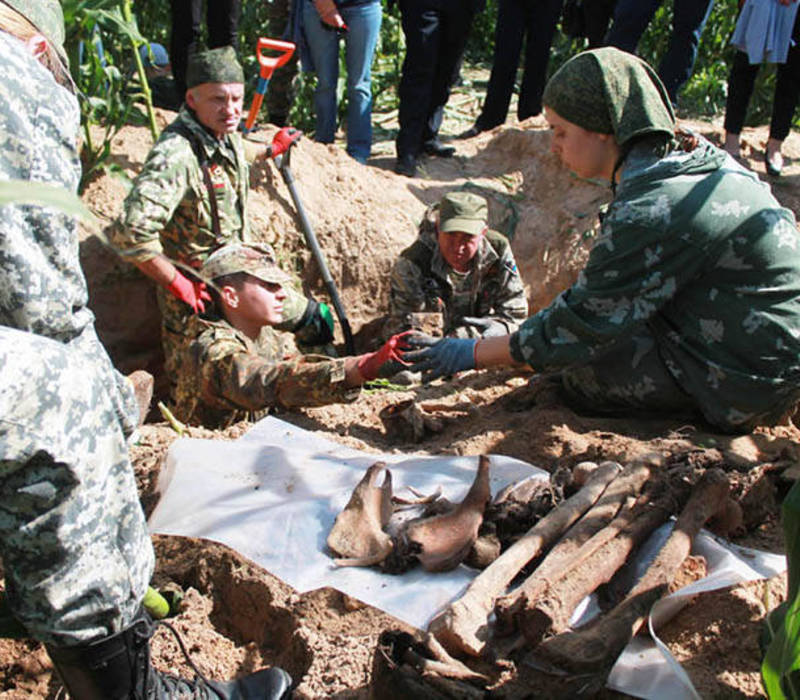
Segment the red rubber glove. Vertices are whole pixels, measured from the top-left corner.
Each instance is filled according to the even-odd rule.
[[[403,358],[403,352],[413,348],[406,344],[406,336],[416,331],[407,331],[402,333],[394,335],[376,352],[362,356],[359,361],[357,366],[360,373],[367,382],[377,378],[380,369],[386,362],[395,361],[407,366]]]
[[[211,297],[204,282],[190,280],[178,270],[176,270],[176,276],[167,288],[170,293],[177,298],[192,307],[196,314],[205,310],[205,301],[211,301]]]
[[[277,132],[272,141],[270,149],[270,156],[274,158],[280,156],[302,137],[302,132],[294,127],[284,127]]]

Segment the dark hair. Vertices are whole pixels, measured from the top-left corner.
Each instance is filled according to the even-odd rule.
[[[247,279],[251,277],[249,273],[242,271],[223,275],[212,280],[212,285],[208,285],[208,290],[217,309],[221,311],[224,308],[221,299],[220,290],[226,286],[231,286],[239,290]]]

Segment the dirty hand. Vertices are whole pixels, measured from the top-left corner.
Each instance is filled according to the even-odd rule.
[[[175,277],[167,288],[170,293],[177,298],[192,307],[195,313],[205,311],[205,302],[212,300],[204,282],[190,280],[179,271],[176,271]]]
[[[412,331],[408,331],[394,335],[376,352],[362,356],[359,360],[358,365],[358,370],[367,382],[376,379],[381,368],[386,362],[398,362],[403,365],[408,365],[403,358],[404,352],[411,349],[407,339],[410,334],[415,333]]]
[[[335,29],[340,30],[347,31],[347,27],[335,4],[334,0],[314,0],[314,5],[323,23]]]
[[[481,337],[493,337],[508,335],[508,330],[505,324],[492,318],[472,317],[463,317],[461,320],[464,325],[473,327],[480,333]]]
[[[295,143],[302,137],[302,132],[294,127],[283,127],[274,136],[271,144],[269,154],[272,158],[276,158],[286,152]]]
[[[423,381],[428,382],[438,377],[445,376],[476,368],[474,352],[478,340],[470,338],[436,338],[422,334],[411,335],[405,343],[413,348],[420,348],[410,352],[404,353],[404,360],[413,362],[409,371],[423,373]]]

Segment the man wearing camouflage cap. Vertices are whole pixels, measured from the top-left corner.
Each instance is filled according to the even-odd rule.
[[[486,200],[477,194],[466,192],[453,192],[445,195],[440,202],[427,210],[416,241],[402,252],[392,271],[387,334],[414,327],[414,317],[421,312],[441,314],[443,335],[459,337],[478,337],[505,334],[514,331],[527,316],[528,308],[525,292],[508,239],[501,234],[488,228],[488,209]]]
[[[0,526],[0,552],[6,584],[2,612],[9,611],[19,633],[43,642],[71,696],[77,700],[137,697],[162,698],[225,698],[236,692],[278,698],[288,686],[288,675],[275,668],[233,683],[192,683],[157,673],[149,663],[149,640],[154,625],[141,606],[154,566],[154,555],[127,451],[126,437],[136,426],[139,410],[132,387],[115,371],[96,334],[78,254],[77,221],[43,205],[5,205],[0,213],[0,368],[3,389],[0,393],[0,498],[4,506]],[[0,3],[0,123],[0,170],[3,179],[42,182],[75,194],[81,166],[77,152],[79,112],[63,49],[64,30],[61,7],[57,0],[8,0]]]
[[[186,345],[179,366],[175,411],[180,420],[213,428],[226,426],[240,420],[261,418],[272,408],[311,407],[356,400],[362,383],[377,377],[379,368],[388,360],[399,360],[396,350],[403,348],[402,337],[393,337],[377,352],[358,356],[333,359],[315,355],[298,356],[289,336],[274,330],[282,321],[288,275],[277,266],[271,249],[260,245],[230,244],[210,255],[200,273],[209,283],[215,303],[209,313],[192,317]]]
[[[226,46],[193,54],[188,64],[186,101],[174,122],[167,127],[149,154],[124,203],[122,214],[112,228],[111,241],[123,258],[131,262],[159,285],[159,303],[162,314],[162,336],[167,374],[172,377],[177,370],[176,361],[191,312],[202,311],[209,297],[203,284],[190,273],[199,268],[211,252],[228,243],[250,239],[247,209],[249,170],[238,128],[241,116],[244,92],[242,68],[232,47]],[[332,318],[321,305],[292,291],[285,306],[285,328],[300,333],[300,341],[320,345],[332,341]]]

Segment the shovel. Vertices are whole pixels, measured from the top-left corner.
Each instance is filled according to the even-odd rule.
[[[319,245],[311,223],[307,215],[295,185],[295,180],[290,168],[290,154],[295,140],[285,152],[273,158],[289,190],[301,221],[304,237],[317,263],[327,290],[329,294],[343,333],[347,355],[355,355],[355,349],[353,337],[350,325],[339,297],[337,289],[326,263],[324,255]]]
[[[275,69],[285,65],[290,59],[295,49],[295,45],[290,42],[262,37],[258,39],[256,55],[260,66],[260,75],[249,112],[242,130],[245,135],[252,130],[263,100],[270,79]],[[264,54],[265,49],[280,52],[278,56],[268,56]]]

